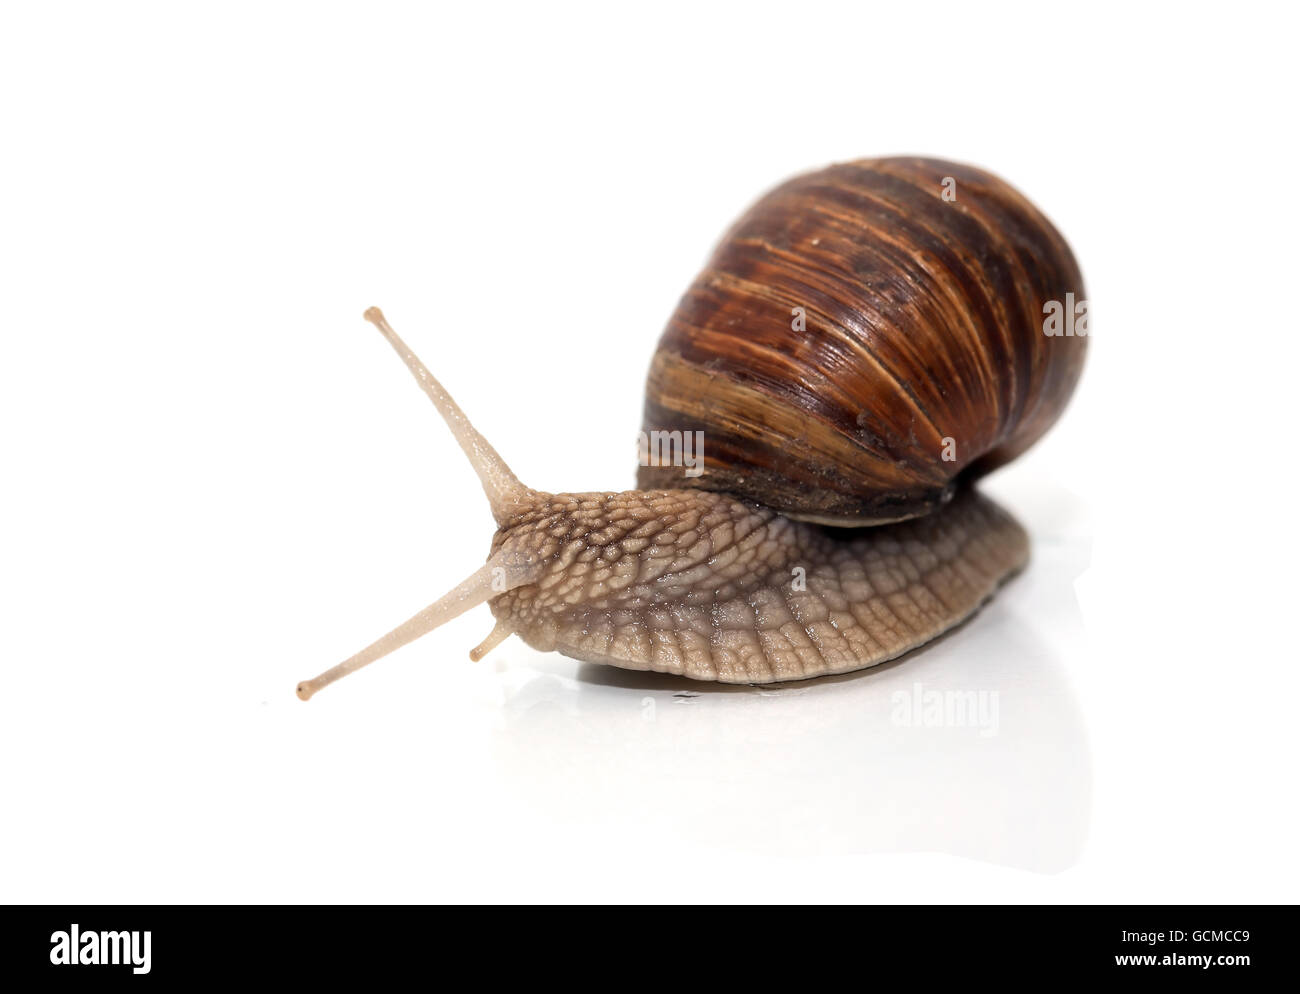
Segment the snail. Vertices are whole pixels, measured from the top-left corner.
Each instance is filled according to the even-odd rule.
[[[586,661],[728,683],[766,684],[855,671],[895,658],[960,624],[1028,561],[1028,534],[1009,514],[974,489],[972,481],[1023,452],[1056,421],[1079,379],[1087,341],[1085,294],[1079,269],[1063,237],[1019,192],[982,169],[939,160],[888,157],[840,164],[796,177],[770,191],[734,224],[678,305],[654,353],[646,388],[639,489],[620,493],[550,494],[524,486],[375,307],[365,313],[397,352],[447,423],[478,475],[498,526],[486,563],[446,595],[351,658],[297,688],[302,699],[484,602],[489,604],[496,626],[469,655],[477,661],[513,633],[531,646]]]

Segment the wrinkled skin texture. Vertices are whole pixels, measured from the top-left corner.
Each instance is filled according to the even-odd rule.
[[[965,619],[1028,559],[1028,538],[1018,523],[988,499],[966,489],[933,515],[875,528],[835,531],[787,518],[763,506],[704,491],[663,490],[560,495],[538,494],[494,536],[493,549],[537,571],[537,580],[502,593],[489,602],[494,615],[532,647],[589,661],[727,683],[772,683],[852,671],[890,660],[932,639]]]

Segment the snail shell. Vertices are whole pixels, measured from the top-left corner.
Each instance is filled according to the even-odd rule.
[[[1087,337],[1044,335],[1044,308],[1052,302],[1086,299],[1079,269],[1061,234],[1023,196],[997,177],[968,166],[932,159],[884,158],[836,165],[789,180],[763,197],[734,225],[682,299],[657,345],[646,387],[644,431],[704,431],[703,474],[685,477],[677,465],[641,466],[639,488],[697,488],[734,493],[798,518],[842,525],[872,524],[927,514],[952,496],[957,476],[973,478],[1013,458],[1034,442],[1059,417],[1080,375]]]

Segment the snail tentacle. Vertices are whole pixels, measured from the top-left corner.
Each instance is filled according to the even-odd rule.
[[[364,312],[364,318],[376,326],[401,358],[447,424],[479,477],[496,521],[501,524],[512,517],[519,505],[527,501],[532,492],[522,484],[493,447],[476,429],[451,396],[416,355],[397,334],[376,306]]]
[[[305,702],[321,689],[387,655],[501,593],[530,582],[537,576],[537,566],[503,549],[460,584],[441,598],[348,659],[311,680],[300,683],[297,688],[297,696]]]

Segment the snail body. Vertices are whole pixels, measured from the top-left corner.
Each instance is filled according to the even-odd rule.
[[[1087,337],[1044,335],[1043,316],[1054,302],[1085,298],[1078,269],[1062,237],[1019,193],[986,172],[936,160],[882,159],[839,165],[792,180],[763,197],[728,233],[673,315],[653,359],[646,390],[645,433],[671,439],[701,432],[700,471],[685,474],[680,460],[642,460],[637,491],[549,495],[522,484],[375,308],[367,312],[441,412],[480,477],[498,526],[487,563],[454,590],[353,657],[297,689],[302,699],[482,602],[489,602],[497,625],[470,657],[480,658],[512,633],[534,647],[587,661],[729,683],[770,683],[852,671],[898,657],[967,619],[1028,557],[1028,537],[1010,515],[972,489],[971,481],[1030,446],[1057,419],[1078,379]]]
[[[727,683],[771,683],[846,672],[891,659],[935,637],[973,612],[1027,558],[1028,536],[1008,514],[972,490],[965,490],[939,513],[842,537],[760,505],[705,491],[669,490],[547,496],[498,533],[493,548],[523,552],[546,565],[536,581],[501,594],[489,603],[498,623],[494,639],[516,632],[528,645],[589,661]]]

